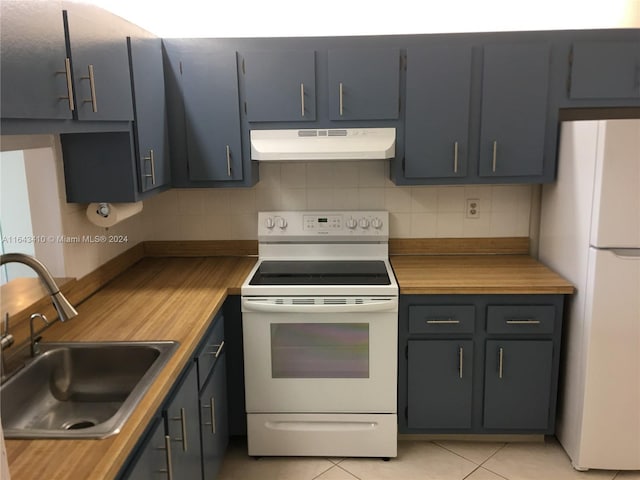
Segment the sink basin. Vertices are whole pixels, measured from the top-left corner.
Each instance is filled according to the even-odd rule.
[[[177,342],[162,341],[158,342],[97,342],[41,343],[41,355],[29,361],[25,367],[0,388],[0,409],[5,438],[102,438],[119,433],[122,426],[151,384],[178,346]]]

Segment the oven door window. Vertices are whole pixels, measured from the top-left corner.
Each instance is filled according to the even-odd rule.
[[[272,323],[271,328],[272,378],[369,378],[369,324],[365,323]]]

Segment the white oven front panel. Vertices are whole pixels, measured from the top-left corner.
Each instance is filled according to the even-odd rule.
[[[247,413],[396,413],[397,349],[397,297],[395,311],[353,311],[340,313],[335,311],[315,312],[298,308],[286,313],[267,311],[243,311],[243,320],[246,404]]]

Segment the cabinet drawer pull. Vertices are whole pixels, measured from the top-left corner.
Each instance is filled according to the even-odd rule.
[[[186,417],[186,413],[184,407],[180,409],[180,417],[172,417],[171,420],[176,421],[181,421],[182,438],[176,439],[174,441],[182,443],[183,451],[187,452],[188,447],[187,442]]]
[[[151,173],[149,174],[145,174],[144,177],[151,178],[152,185],[156,185],[155,168],[154,153],[153,149],[149,149],[149,155],[144,157],[145,162],[146,160],[150,161],[150,167]]]
[[[159,473],[166,473],[169,480],[173,480],[172,464],[171,453],[171,438],[168,434],[164,437],[165,443],[165,447],[156,447],[160,450],[165,450],[167,468],[156,471]]]
[[[492,172],[494,173],[496,172],[497,162],[497,144],[498,144],[497,140],[494,140],[493,143],[492,165]]]
[[[499,378],[502,379],[503,377],[503,368],[504,354],[503,349],[501,346],[499,349]]]
[[[343,84],[341,81],[339,84],[339,115],[342,116],[343,116]]]
[[[218,358],[224,346],[224,345],[225,342],[223,340],[220,344],[216,345],[212,345],[212,347],[216,349],[214,352],[210,352],[209,354],[214,356],[214,358]]]
[[[211,422],[205,422],[204,425],[211,425],[212,434],[216,434],[215,410],[215,401],[214,397],[210,397],[210,404],[208,405],[203,405],[202,408],[206,408],[210,409],[210,416]]]
[[[459,320],[451,319],[453,318],[449,318],[447,319],[438,319],[426,320],[427,325],[428,324],[459,324],[460,322]]]
[[[231,159],[230,146],[228,145],[226,145],[226,153],[227,169],[227,173],[228,177],[231,177],[232,176],[231,171]]]
[[[304,117],[305,117],[305,110],[304,91],[304,83],[301,83],[300,86],[301,107],[301,116]]]
[[[511,320],[506,320],[506,324],[511,325],[536,325],[541,323],[540,320],[532,319],[521,319],[515,320],[517,319],[513,319]]]
[[[463,347],[461,346],[460,345],[458,355],[459,353],[459,378],[462,379],[463,377]]]
[[[79,77],[84,80],[89,80],[90,89],[91,97],[89,100],[83,100],[83,103],[92,103],[92,110],[94,113],[98,113],[97,105],[97,101],[95,85],[94,67],[91,63],[88,66],[88,76]]]
[[[68,99],[69,110],[73,112],[75,109],[75,105],[73,97],[73,86],[72,82],[71,71],[70,58],[66,56],[65,61],[65,71],[57,71],[56,74],[65,74],[66,77],[67,95],[66,97],[62,96],[58,99]]]
[[[459,145],[457,141],[454,144],[454,170],[453,168],[454,173],[458,173],[458,165],[459,149]]]

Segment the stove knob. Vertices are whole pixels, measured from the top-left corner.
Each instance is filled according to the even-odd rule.
[[[381,229],[383,225],[383,223],[381,219],[376,217],[372,221],[372,226],[376,229]]]
[[[288,225],[286,219],[282,217],[278,217],[277,220],[277,225],[280,229],[284,230],[287,226]]]
[[[360,218],[359,224],[361,228],[366,229],[369,227],[370,223],[368,219],[364,218],[362,218],[361,220]]]
[[[272,229],[275,227],[275,222],[273,218],[274,217],[267,217],[264,222],[265,225],[267,229],[271,230]]]
[[[347,228],[351,229],[355,229],[357,226],[357,222],[355,219],[351,218],[349,218],[346,223]]]

